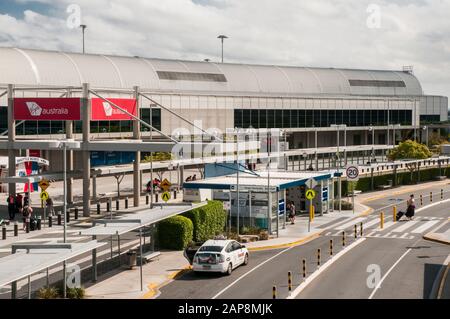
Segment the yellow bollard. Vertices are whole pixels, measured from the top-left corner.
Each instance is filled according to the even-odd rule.
[[[356,240],[357,236],[357,226],[355,223],[354,228],[354,237]]]
[[[288,289],[290,293],[292,290],[292,274],[290,270],[288,273]]]
[[[314,220],[315,210],[314,206],[311,204],[310,207],[310,218],[311,222]]]
[[[345,231],[343,231],[342,234],[342,246],[345,246],[346,245],[345,236]]]
[[[395,206],[393,206],[393,221],[396,222],[397,220],[397,207]]]
[[[273,286],[272,292],[273,298],[274,299],[276,299],[276,286]]]
[[[330,256],[333,256],[333,241],[334,240],[330,239],[329,246],[330,252]]]
[[[321,261],[321,249],[319,248],[317,252],[317,266],[320,267]]]
[[[384,227],[384,212],[381,212],[380,215],[380,228],[383,229]]]
[[[360,226],[360,235],[362,238],[363,234],[363,224],[361,221]]]
[[[423,197],[421,193],[420,196],[420,205],[423,206]]]
[[[303,264],[303,279],[307,278],[306,277],[306,261],[304,258],[302,262]]]
[[[430,193],[430,203],[434,202],[433,201],[433,200],[432,196],[433,194],[431,191]]]

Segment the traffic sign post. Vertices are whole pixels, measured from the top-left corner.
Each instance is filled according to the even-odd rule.
[[[355,182],[359,180],[359,169],[357,166],[353,165],[349,165],[348,167],[347,165],[346,171],[347,181],[350,181]],[[355,191],[355,186],[353,183],[352,188],[352,206],[353,214],[355,213],[354,200],[355,194],[354,189]]]
[[[315,191],[312,189],[308,189],[305,194],[305,196],[309,201],[310,202],[309,209],[309,218],[308,229],[308,233],[310,230],[310,225],[314,218],[314,208],[312,202],[316,195]]]
[[[170,192],[167,192],[167,191],[163,193],[161,197],[166,203],[170,198],[171,197]]]

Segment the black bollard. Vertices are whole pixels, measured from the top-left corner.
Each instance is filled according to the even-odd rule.
[[[37,230],[41,230],[41,216],[38,216],[37,218],[37,222],[36,226]]]
[[[100,213],[100,203],[97,203],[97,215],[101,214]]]
[[[119,210],[119,199],[116,199],[116,210]]]
[[[2,239],[5,240],[6,240],[6,225],[3,225],[2,228]]]
[[[126,197],[125,200],[125,209],[128,209],[128,205],[129,205],[128,201],[128,197]]]
[[[14,223],[14,236],[17,237],[18,235],[18,223],[16,220]]]
[[[158,203],[158,193],[155,193],[155,202]]]
[[[48,227],[51,228],[52,226],[52,217],[50,214],[48,217]]]
[[[66,213],[66,222],[69,223],[70,221],[70,210],[67,210]]]
[[[111,210],[110,204],[110,200],[108,200],[107,203],[107,212],[110,212]]]
[[[62,225],[62,219],[61,212],[58,212],[57,217],[57,223],[58,225]]]
[[[78,220],[79,212],[79,210],[77,206],[75,209],[75,214],[74,219],[77,220]]]
[[[173,192],[174,199],[176,199],[176,198],[177,193],[175,189]]]
[[[28,218],[26,218],[26,233],[29,233],[30,231],[30,219]]]
[[[147,193],[146,198],[146,205],[150,204],[149,203],[149,196]]]

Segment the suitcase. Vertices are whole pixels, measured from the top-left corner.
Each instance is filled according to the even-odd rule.
[[[401,219],[400,218],[405,214],[403,211],[398,211],[397,216],[396,214],[396,219],[397,221]]]
[[[37,229],[37,220],[34,218],[30,218],[30,231],[33,231]]]

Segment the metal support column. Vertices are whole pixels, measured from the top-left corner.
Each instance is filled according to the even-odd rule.
[[[92,276],[93,280],[91,281],[96,282],[97,280],[97,249],[93,249],[92,252]],[[92,238],[94,240],[96,240],[97,236],[95,235],[93,235]]]
[[[135,154],[135,159],[133,163],[133,203],[134,207],[138,207],[140,203],[141,180],[140,179],[140,158],[141,154],[139,150]],[[141,138],[140,129],[140,122],[134,118],[133,123],[133,139],[139,140]],[[136,100],[136,104],[137,114],[139,114],[139,87],[134,85],[133,90],[133,96]]]
[[[83,169],[83,174],[82,172],[83,180],[83,217],[90,217],[90,198],[91,192],[90,188],[91,184],[90,177],[91,166],[90,159],[90,151],[84,150],[82,151]],[[82,127],[83,143],[86,147],[90,140],[90,129],[91,107],[89,96],[89,83],[83,83],[82,90],[82,112],[83,116],[82,121]]]
[[[14,118],[14,87],[12,84],[8,84],[7,88],[8,108],[7,114],[8,116],[8,142],[11,143],[15,142],[16,136],[16,124]],[[8,150],[8,176],[16,176],[16,162],[15,151],[11,146]],[[8,183],[8,190],[9,194],[15,195],[16,189],[16,183]]]

